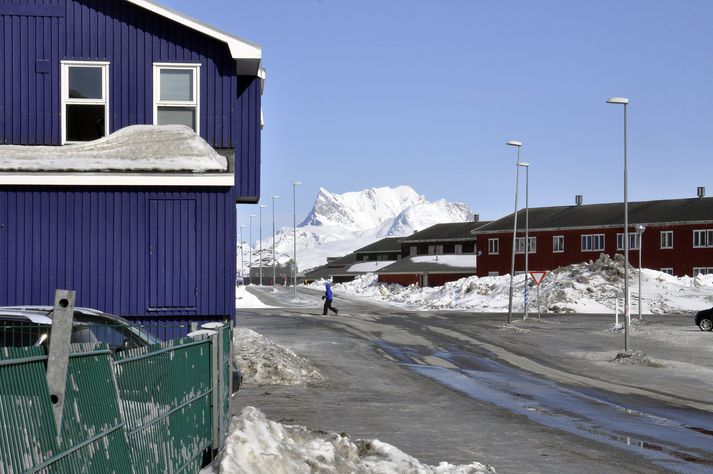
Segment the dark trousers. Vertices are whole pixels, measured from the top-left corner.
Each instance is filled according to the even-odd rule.
[[[337,309],[332,307],[332,299],[325,299],[323,311],[323,315],[327,315],[327,313],[328,309],[337,314]]]

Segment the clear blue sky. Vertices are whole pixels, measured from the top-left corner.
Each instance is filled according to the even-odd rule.
[[[515,150],[504,143],[510,139],[523,140],[522,159],[531,163],[530,206],[573,204],[575,194],[584,194],[585,203],[623,200],[622,107],[604,104],[609,96],[629,96],[630,200],[695,197],[696,186],[705,186],[713,196],[713,65],[713,2],[709,0],[558,0],[361,0],[357,1],[313,0],[162,0],[168,6],[262,45],[268,76],[263,103],[266,124],[263,132],[262,173],[265,233],[270,223],[270,195],[279,193],[278,226],[292,225],[292,180],[302,180],[298,193],[298,216],[305,216],[320,186],[335,192],[408,184],[431,200],[440,198],[467,203],[486,220],[512,212]],[[255,206],[240,206],[239,221],[246,225],[248,213],[257,213]]]

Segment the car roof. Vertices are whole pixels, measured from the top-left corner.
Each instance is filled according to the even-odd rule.
[[[15,316],[24,316],[28,318],[32,317],[41,316],[47,320],[42,322],[46,324],[51,324],[51,319],[50,315],[54,308],[53,306],[41,305],[28,305],[26,306],[10,306],[0,307],[0,315],[14,313]],[[92,308],[80,307],[75,307],[74,309],[75,313],[79,313],[90,316],[97,316],[109,320],[119,322],[128,323],[128,321],[118,316],[100,311]]]
[[[0,320],[6,320],[14,321],[23,320],[23,319],[35,324],[42,324],[51,325],[53,320],[44,313],[46,312],[11,308],[0,307]]]

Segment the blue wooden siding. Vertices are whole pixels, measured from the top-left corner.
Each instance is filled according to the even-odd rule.
[[[55,287],[77,290],[77,304],[129,317],[160,317],[235,316],[235,300],[236,222],[234,196],[229,188],[222,191],[200,189],[190,192],[161,189],[106,188],[89,190],[42,188],[0,188],[0,305],[52,304]],[[164,282],[151,281],[151,203],[163,202],[163,209],[155,209],[164,217],[180,221],[165,221],[161,243],[171,264],[163,263]],[[155,289],[171,307],[151,307],[150,287]],[[192,248],[190,225],[195,225],[195,258],[182,254]],[[170,227],[174,233],[182,227],[184,231],[180,237],[166,235]],[[192,284],[195,291],[184,294]],[[195,206],[193,215],[190,202]]]
[[[243,202],[256,202],[259,198],[260,154],[260,106],[259,79],[252,77],[244,78],[237,76],[236,64],[224,43],[127,2],[118,0],[0,0],[0,139],[0,143],[24,145],[59,145],[61,141],[61,95],[60,86],[61,60],[84,60],[109,61],[109,96],[110,132],[134,124],[150,124],[153,120],[153,62],[200,63],[200,134],[215,148],[236,148],[236,169],[242,170],[236,192]]]

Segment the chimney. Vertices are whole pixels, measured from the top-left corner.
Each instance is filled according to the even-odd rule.
[[[473,214],[473,222],[479,222],[480,218],[479,219],[479,214]]]
[[[705,187],[698,187],[697,190],[697,194],[698,198],[704,198],[705,196]]]
[[[582,206],[583,204],[583,195],[576,195],[575,198],[575,204],[578,206]]]

